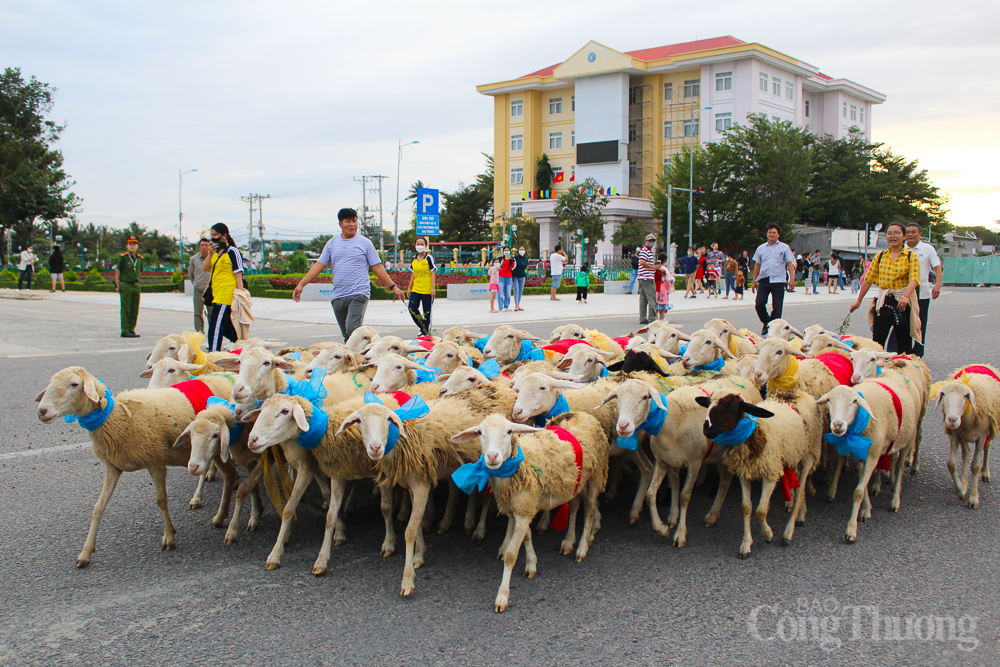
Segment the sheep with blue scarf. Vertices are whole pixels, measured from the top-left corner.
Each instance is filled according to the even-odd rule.
[[[717,465],[720,475],[720,482],[714,503],[705,519],[706,528],[713,526],[717,521],[733,475],[723,463],[724,448],[714,446],[703,434],[704,410],[694,399],[724,389],[737,391],[747,402],[756,403],[761,400],[760,394],[749,381],[733,376],[721,376],[716,379],[694,386],[681,387],[666,394],[658,392],[647,383],[636,380],[629,380],[610,393],[606,400],[617,399],[618,413],[617,431],[620,445],[623,439],[634,439],[641,430],[649,436],[649,450],[653,458],[653,469],[646,495],[651,514],[653,529],[663,537],[668,537],[671,529],[675,527],[673,546],[682,547],[686,545],[687,531],[686,516],[693,488],[704,465]],[[660,485],[668,474],[672,491],[670,511],[665,525],[661,520],[656,502]],[[680,485],[680,470],[687,468],[687,473],[683,490]]]
[[[824,335],[837,339],[849,344],[854,350],[864,349],[868,349],[876,351],[884,351],[883,346],[872,339],[868,337],[853,335],[841,335],[834,331],[832,331],[820,324],[814,324],[804,329],[801,347],[804,351],[809,351],[812,344],[817,336]]]
[[[501,365],[512,363],[516,361],[544,360],[544,350],[534,348],[533,342],[542,342],[539,338],[527,332],[508,325],[502,325],[497,327],[483,346],[482,350],[484,359],[496,359]],[[479,344],[481,340],[477,342],[477,349]]]
[[[705,329],[701,329],[692,334],[680,362],[673,364],[676,374],[680,375],[694,371],[709,371],[714,373],[735,374],[736,370],[735,363],[726,363],[725,358],[735,358],[725,343],[713,332]]]
[[[406,556],[400,594],[407,597],[415,589],[415,569],[423,566],[425,551],[422,526],[429,496],[440,480],[448,480],[453,472],[463,464],[476,462],[480,455],[479,447],[467,442],[453,442],[451,437],[455,432],[478,424],[485,415],[496,412],[509,413],[514,403],[514,392],[504,388],[483,387],[461,396],[450,396],[426,403],[418,395],[394,411],[373,394],[366,395],[365,404],[344,418],[337,432],[338,436],[354,425],[360,434],[368,457],[375,462],[376,481],[383,489],[398,485],[410,491],[412,509],[405,532]],[[446,512],[437,532],[442,533],[448,530],[455,515],[458,499],[458,488],[451,484]]]
[[[362,359],[362,364],[367,365],[375,365],[380,359],[389,354],[406,355],[419,353],[424,354],[428,351],[421,346],[406,342],[399,337],[390,335],[382,338],[370,346],[366,351]]]
[[[703,435],[726,450],[722,461],[740,479],[744,522],[743,539],[740,548],[740,558],[750,555],[752,543],[751,522],[752,510],[751,481],[762,482],[761,494],[756,513],[765,541],[771,542],[773,532],[767,522],[771,495],[780,482],[789,494],[794,493],[790,516],[783,535],[783,543],[791,544],[797,520],[805,521],[805,484],[820,458],[822,427],[820,411],[814,398],[802,391],[783,391],[757,405],[744,400],[740,392],[730,389],[713,391],[711,396],[697,396],[694,401],[708,410],[703,426]]]
[[[195,409],[184,393],[171,388],[129,390],[114,396],[104,383],[79,366],[72,366],[55,373],[43,391],[36,396],[38,420],[44,424],[51,424],[61,417],[77,423],[88,432],[94,453],[105,469],[102,491],[94,507],[89,533],[76,562],[77,567],[88,566],[95,548],[98,529],[105,509],[123,472],[149,471],[156,490],[156,500],[164,519],[163,550],[172,550],[176,547],[175,530],[168,513],[166,478],[168,466],[188,466],[189,449],[172,446],[180,434],[196,418]],[[212,377],[203,381],[215,394],[228,395],[231,385],[224,378]]]
[[[537,574],[537,558],[532,545],[530,523],[539,511],[553,510],[569,502],[569,518],[566,535],[560,546],[560,554],[571,555],[576,539],[576,517],[581,500],[585,505],[585,522],[575,554],[577,563],[585,559],[596,532],[597,518],[597,496],[603,489],[607,481],[608,442],[601,424],[592,416],[584,412],[574,412],[555,417],[546,430],[512,422],[498,414],[489,415],[478,424],[455,434],[451,440],[457,443],[479,441],[481,457],[458,469],[452,477],[463,490],[482,489],[491,484],[500,512],[508,516],[508,532],[500,551],[504,564],[503,578],[494,604],[495,612],[504,612],[508,606],[510,577],[523,542],[526,552],[525,576],[532,578]]]
[[[370,391],[377,394],[386,394],[398,391],[403,391],[410,395],[419,395],[427,401],[438,397],[440,392],[440,385],[436,379],[441,373],[441,369],[429,366],[423,359],[415,361],[393,353],[382,356],[376,363],[376,371],[370,386]]]

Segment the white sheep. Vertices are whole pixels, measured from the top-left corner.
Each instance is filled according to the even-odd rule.
[[[608,335],[596,330],[588,330],[576,324],[567,324],[554,329],[549,340],[549,344],[554,343],[560,340],[583,340],[593,346],[604,350],[616,355],[622,354],[623,350],[619,344]]]
[[[467,349],[455,342],[443,341],[436,344],[430,352],[425,358],[425,364],[430,367],[440,369],[442,374],[448,374],[454,371],[457,367],[470,365],[470,357]]]
[[[459,326],[454,326],[447,329],[442,333],[441,340],[445,342],[455,342],[463,346],[471,346],[475,344],[477,340],[484,338],[488,338],[490,334],[485,334],[474,332]]]
[[[820,324],[814,324],[804,329],[804,334],[802,343],[802,347],[805,348],[812,343],[816,336],[823,334],[836,338],[842,338],[839,334],[826,328]],[[885,351],[881,345],[870,338],[854,335],[846,335],[843,337],[853,343],[855,350],[862,349],[869,349],[877,351]]]
[[[981,475],[983,481],[991,482],[988,461],[991,440],[1000,434],[1000,379],[1000,373],[991,366],[983,364],[963,367],[951,375],[953,379],[933,385],[937,395],[937,404],[942,410],[945,434],[950,438],[950,453],[948,468],[952,476],[956,492],[973,510],[979,506],[978,482]],[[962,470],[960,476],[955,463],[959,450],[962,454]],[[970,443],[973,447],[970,456]]]
[[[849,356],[854,349],[853,345],[846,342],[838,337],[823,333],[817,335],[807,344],[803,344],[799,347],[803,353],[809,354],[815,356],[827,352],[833,352]]]
[[[727,357],[734,359],[735,356],[721,338],[713,332],[706,329],[700,329],[693,334],[680,362],[672,367],[676,374],[681,374],[692,371],[705,370],[727,374],[735,374],[736,370],[735,364],[728,364],[723,360]]]
[[[816,399],[801,391],[778,392],[776,396],[757,405],[746,402],[737,390],[723,389],[712,393],[711,397],[701,396],[694,398],[698,404],[708,409],[703,428],[704,435],[726,449],[723,460],[732,473],[740,477],[744,523],[743,538],[740,549],[740,558],[750,555],[752,543],[751,522],[752,510],[751,481],[762,481],[761,494],[756,513],[765,541],[771,542],[773,532],[767,522],[770,498],[778,482],[788,482],[793,473],[801,483],[795,490],[791,513],[783,535],[783,544],[791,544],[797,520],[805,520],[805,484],[819,459],[822,427]]]
[[[557,375],[550,373],[551,376],[560,379],[574,380],[585,383],[593,382],[607,375],[607,361],[615,355],[599,348],[580,345],[576,345],[559,361],[557,368],[565,371],[565,374]]]
[[[765,338],[777,338],[791,342],[794,335],[800,339],[805,339],[805,334],[786,320],[781,318],[770,320],[767,326],[767,333]]]
[[[649,336],[649,342],[658,348],[661,352],[673,355],[681,355],[681,343],[690,341],[691,336],[680,331],[678,326],[665,325],[667,326],[658,327],[655,332],[651,330]]]
[[[198,347],[206,339],[202,333],[183,332],[182,334],[169,334],[161,338],[147,357],[144,370],[149,371],[155,363],[163,359],[168,358],[189,363],[196,364],[204,370],[200,372],[217,372],[225,370],[214,363],[218,360],[232,356],[227,352],[212,352],[206,353]]]
[[[720,339],[735,359],[745,355],[756,353],[756,345],[754,341],[742,333],[743,332],[726,319],[718,318],[714,318],[705,323],[703,329],[715,333]]]
[[[570,514],[567,533],[560,547],[560,554],[571,554],[575,542],[576,516],[581,499],[585,505],[585,520],[575,557],[578,563],[585,558],[594,536],[597,511],[597,496],[604,488],[607,477],[608,443],[601,426],[595,418],[585,413],[575,412],[557,417],[550,425],[569,433],[576,443],[565,440],[553,430],[536,428],[511,422],[499,415],[490,415],[478,425],[459,432],[451,440],[458,442],[480,439],[482,455],[478,463],[470,464],[476,474],[471,481],[476,485],[479,474],[489,478],[500,512],[509,516],[507,536],[501,549],[505,572],[494,604],[495,612],[504,612],[508,605],[510,578],[523,541],[526,552],[525,576],[532,578],[537,574],[537,559],[531,542],[530,523],[539,511],[551,510],[569,502]]]
[[[527,360],[531,358],[531,354],[534,349],[532,343],[542,340],[525,331],[516,329],[508,325],[501,325],[491,334],[483,349],[483,355],[484,359],[496,358],[499,364],[508,364],[520,360]],[[540,356],[534,355],[540,359],[545,355]]]
[[[95,455],[105,466],[104,485],[94,508],[89,533],[76,562],[77,567],[87,566],[95,549],[98,528],[106,506],[122,473],[146,469],[153,480],[156,490],[156,499],[164,518],[163,550],[173,550],[176,544],[175,530],[168,513],[166,483],[167,466],[187,466],[190,451],[172,446],[180,433],[195,417],[195,410],[185,395],[171,388],[150,390],[140,389],[122,392],[115,398],[103,384],[82,367],[74,366],[55,373],[44,390],[36,397],[38,419],[46,425],[61,417],[73,417],[88,429]],[[236,473],[235,468],[229,466],[222,469],[227,484],[232,484]],[[209,387],[219,378],[209,378]]]
[[[325,368],[327,375],[344,371],[358,363],[357,358],[351,350],[345,344],[333,342],[326,345],[318,350],[314,350],[315,354],[303,370],[295,373],[297,379],[305,379],[310,377],[313,369],[319,367]]]
[[[371,345],[380,340],[380,336],[372,326],[363,325],[354,330],[354,331],[345,343],[352,353],[358,356],[362,356],[363,354]]]
[[[806,392],[816,398],[824,395],[834,387],[843,384],[849,384],[853,370],[850,360],[839,355],[824,355],[818,358],[808,358],[788,342],[778,338],[769,338],[758,346],[758,359],[751,378],[759,387],[766,383],[768,394],[778,391],[796,388]]]
[[[425,399],[437,398],[440,394],[440,384],[436,382],[437,374],[431,367],[422,365],[397,354],[389,353],[381,357],[376,364],[376,371],[370,386],[370,391],[377,394],[386,394],[398,391],[403,391],[409,395],[419,395]]]
[[[397,336],[385,336],[370,346],[366,351],[362,359],[362,364],[367,365],[373,365],[385,355],[390,354],[406,355],[419,352],[427,352],[424,348],[418,345],[412,345],[405,342]]]

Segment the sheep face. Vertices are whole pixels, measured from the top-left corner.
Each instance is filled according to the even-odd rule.
[[[441,342],[434,346],[426,358],[426,365],[432,367],[441,369],[443,373],[451,373],[457,368],[462,365],[468,366],[469,360],[467,353],[456,343],[452,342]]]
[[[971,407],[972,412],[976,411],[975,395],[969,386],[958,380],[952,380],[943,385],[938,393],[937,404],[941,408],[945,426],[953,430],[961,427],[963,415]]]
[[[396,336],[386,336],[373,344],[367,351],[362,359],[362,363],[366,365],[375,365],[380,359],[389,354],[405,355],[418,352],[427,352],[424,348],[418,345],[408,345],[400,338]]]
[[[347,346],[339,343],[334,343],[324,347],[306,366],[306,375],[311,376],[312,370],[318,367],[326,369],[327,374],[343,371],[357,363],[356,358]]]
[[[248,447],[253,454],[260,454],[269,447],[277,445],[284,441],[296,439],[309,428],[308,418],[301,403],[294,397],[279,394],[269,397],[259,409],[244,415],[244,420],[254,420],[254,425],[249,436]]]
[[[654,320],[646,326],[641,328],[636,331],[636,334],[648,333],[650,342],[652,342],[656,334],[661,330],[670,327],[678,329],[683,328],[683,325],[671,325],[669,320]]]
[[[197,418],[185,429],[174,443],[174,447],[190,446],[191,452],[187,468],[190,474],[198,476],[206,472],[214,457],[219,456],[226,462],[229,458],[229,428],[222,416],[217,414],[206,414]]]
[[[786,320],[780,318],[769,322],[767,331],[766,338],[777,338],[783,340],[790,341],[792,334],[800,338],[804,338],[804,334],[800,330],[793,326]]]
[[[276,356],[264,348],[253,348],[242,353],[239,362],[239,372],[233,387],[233,400],[238,401],[245,401],[252,397],[263,400],[277,392],[277,375],[279,370],[291,371],[295,366],[289,361]]]
[[[460,366],[453,373],[439,376],[442,383],[439,396],[443,396],[452,395],[462,391],[482,385],[487,385],[491,383],[490,379],[486,377],[483,373],[469,366]]]
[[[628,380],[608,393],[601,405],[613,400],[618,400],[618,420],[616,424],[616,431],[619,436],[626,438],[632,435],[637,427],[646,421],[650,411],[650,407],[653,402],[662,409],[666,409],[658,392],[655,392],[647,383],[637,380]]]
[[[365,325],[355,330],[351,335],[346,342],[348,349],[356,355],[360,355],[374,343],[381,339],[373,327]]]
[[[801,348],[802,352],[807,353],[813,356],[826,352],[851,353],[853,348],[840,340],[839,336],[832,336],[826,333],[822,333],[815,336],[811,342],[807,345],[803,344]]]
[[[773,417],[773,413],[743,400],[739,394],[731,390],[722,390],[713,393],[711,397],[699,396],[694,399],[697,403],[708,410],[703,427],[703,433],[707,438],[712,439],[721,434],[735,429],[739,421],[747,414],[763,418]]]
[[[837,386],[817,400],[817,405],[827,405],[829,416],[831,433],[836,436],[844,436],[856,417],[859,407],[863,408],[875,419],[870,406],[857,390],[844,386]]]
[[[455,342],[461,344],[472,344],[478,339],[488,337],[488,334],[484,334],[473,332],[459,326],[455,326],[449,328],[442,333],[442,341],[447,342]]]
[[[683,341],[690,341],[691,337],[680,332],[677,328],[670,326],[661,326],[654,332],[650,332],[650,342],[662,352],[674,355],[680,355],[680,343]]]
[[[736,365],[737,369],[737,374],[745,379],[752,380],[753,373],[759,357],[756,353],[751,355],[746,355],[737,359]]]
[[[367,404],[346,417],[337,431],[338,436],[351,426],[358,426],[361,437],[365,445],[366,452],[370,459],[377,461],[384,457],[389,434],[389,424],[395,424],[399,430],[401,438],[405,436],[405,429],[402,421],[395,412],[383,405],[375,404]]]
[[[153,364],[152,369],[143,372],[140,376],[150,378],[147,388],[151,389],[166,388],[187,380],[191,379],[190,372],[198,370],[203,366],[178,361],[168,357],[160,360]]]
[[[585,340],[592,342],[591,338],[582,327],[576,324],[569,324],[555,328],[550,336],[549,343],[554,343],[560,340],[574,339],[577,340]]]
[[[485,464],[490,470],[496,470],[509,458],[513,455],[513,446],[512,437],[514,433],[529,433],[543,430],[537,428],[512,422],[497,414],[492,414],[485,418],[479,425],[465,430],[451,437],[453,442],[461,442],[470,440],[478,437],[480,440],[482,453]]]
[[[863,348],[854,350],[849,354],[853,365],[852,384],[859,384],[876,376],[878,372],[878,360],[891,358],[894,354]]]
[[[512,415],[515,420],[522,422],[535,416],[547,413],[554,407],[558,399],[559,389],[567,389],[580,388],[581,384],[553,378],[540,373],[530,373],[521,380],[516,389],[518,396],[513,407]]]
[[[713,332],[722,341],[724,345],[728,346],[733,336],[743,337],[733,325],[726,320],[721,318],[714,318],[705,323],[704,330]]]
[[[686,370],[711,363],[723,356],[733,357],[723,341],[712,331],[703,329],[694,333],[682,358],[682,364]]]
[[[584,349],[570,357],[568,355],[560,361],[559,368],[566,370],[568,376],[560,379],[575,379],[580,382],[592,382],[598,380],[601,374],[601,369],[605,367],[605,356],[609,354],[596,348]],[[575,346],[570,349],[585,348],[585,346]]]
[[[408,378],[408,371],[423,368],[418,364],[398,354],[391,353],[380,358],[376,364],[377,370],[370,386],[370,391],[374,393],[386,393],[400,390],[409,383]]]
[[[74,414],[87,414],[96,409],[106,390],[82,367],[69,367],[54,374],[46,387],[35,399],[38,403],[37,414],[40,421],[46,425],[61,417]]]
[[[822,333],[825,333],[829,335],[836,335],[836,333],[829,330],[820,324],[814,324],[804,329],[804,335],[802,336],[803,342],[803,347],[811,343],[816,336]]]
[[[243,419],[251,413],[257,410],[258,406],[257,400],[251,396],[250,398],[243,402],[235,402],[234,415],[234,420],[238,422],[252,423],[253,419]]]
[[[187,343],[181,335],[177,334],[169,334],[159,340],[152,351],[147,357],[145,371],[151,371],[154,364],[163,359],[168,358],[180,361],[188,362],[189,348]]]
[[[801,353],[793,348],[788,342],[777,338],[769,338],[758,345],[758,357],[752,373],[749,379],[757,385],[760,386],[767,382],[783,375],[788,366],[789,358],[793,356],[800,357]]]
[[[513,362],[520,353],[522,340],[540,341],[540,339],[526,332],[507,325],[501,325],[495,329],[484,348],[483,355],[485,359],[496,358],[499,363],[504,364]]]

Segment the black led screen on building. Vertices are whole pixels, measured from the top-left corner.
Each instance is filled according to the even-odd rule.
[[[577,143],[577,165],[603,163],[611,163],[619,161],[619,141],[607,141],[584,143]]]

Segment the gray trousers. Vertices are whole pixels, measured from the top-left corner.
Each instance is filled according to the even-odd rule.
[[[645,280],[641,279],[637,281],[639,288],[639,315],[640,323],[645,323],[656,319],[656,292],[654,280]]]
[[[364,317],[369,300],[366,296],[359,294],[332,300],[331,304],[345,343],[355,329],[363,325]]]
[[[200,290],[196,287],[194,289],[193,301],[194,323],[194,331],[204,333],[206,332],[204,315],[205,311],[205,306],[202,298],[204,289]]]

